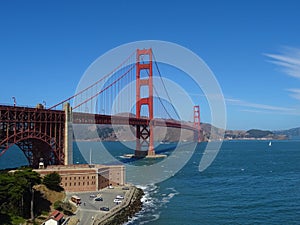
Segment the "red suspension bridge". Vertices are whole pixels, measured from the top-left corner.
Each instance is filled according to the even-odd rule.
[[[138,49],[112,71],[84,88],[72,96],[47,109],[40,104],[35,108],[0,105],[0,158],[11,146],[16,145],[21,149],[32,167],[37,167],[41,158],[43,158],[45,164],[73,164],[73,137],[72,124],[108,124],[129,125],[135,127],[136,147],[134,155],[137,157],[155,157],[154,138],[154,127],[158,126],[185,129],[190,130],[194,132],[195,141],[199,142],[201,138],[200,117],[200,110],[199,106],[194,106],[194,126],[187,123],[182,123],[178,114],[172,103],[157,63],[153,54],[152,49]],[[164,90],[167,100],[160,97],[153,80],[154,70]]]

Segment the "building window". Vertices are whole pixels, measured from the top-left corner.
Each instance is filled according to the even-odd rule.
[[[70,181],[69,186],[72,186]]]
[[[80,187],[80,182],[78,184]]]
[[[87,182],[87,185],[89,185],[89,182]]]
[[[65,186],[67,186],[67,183],[65,183]]]
[[[85,182],[83,182],[83,187],[85,184]]]

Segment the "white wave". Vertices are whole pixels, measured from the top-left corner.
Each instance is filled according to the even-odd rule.
[[[171,187],[166,189],[169,190],[173,191],[176,195],[181,193],[177,191],[174,187]]]
[[[164,207],[173,197],[179,194],[179,192],[173,187],[165,188],[164,193],[158,194],[161,191],[159,187],[154,184],[151,185],[143,186],[136,185],[144,191],[144,195],[141,200],[143,203],[142,210],[139,212],[126,223],[124,225],[138,224],[140,225],[155,221],[159,219],[160,217],[160,211],[159,209]]]
[[[170,193],[165,197],[163,197],[162,201],[163,203],[167,203],[170,202],[170,201],[174,196],[179,194],[179,192],[178,192],[173,188],[168,188],[175,191],[171,193]]]
[[[140,225],[144,224],[154,221],[158,220],[160,216],[160,214],[154,214],[151,216],[155,217],[153,219],[145,221],[140,222],[139,224],[142,224]]]

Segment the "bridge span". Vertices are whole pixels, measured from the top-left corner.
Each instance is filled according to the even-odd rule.
[[[74,95],[47,109],[40,104],[35,108],[3,105],[0,105],[0,158],[12,145],[17,145],[23,152],[31,166],[38,167],[40,160],[43,159],[45,165],[63,164],[67,165],[73,163],[73,135],[72,124],[103,124],[126,125],[135,126],[136,145],[134,154],[136,157],[155,156],[154,141],[154,127],[160,126],[191,130],[194,131],[195,141],[201,141],[200,114],[200,110],[199,106],[194,106],[194,126],[191,126],[187,123],[181,122],[178,114],[174,107],[170,98],[158,67],[157,63],[153,60],[154,56],[151,48],[149,49],[137,49],[123,62],[110,73],[104,75],[98,80],[89,86],[78,92]],[[135,113],[129,112],[127,116],[121,116],[120,114],[112,112],[112,108],[119,94],[125,86],[132,83],[135,83],[134,93],[129,92],[125,100],[117,102],[127,103],[134,102]],[[164,103],[165,101],[160,98],[153,82],[153,72],[156,67],[162,86],[167,94],[170,105],[170,110]],[[154,116],[155,101],[167,117]],[[173,119],[170,111],[177,115],[177,119]],[[107,113],[100,113],[101,111],[106,112],[105,106],[111,111]],[[129,101],[130,96],[133,96],[133,101]],[[142,109],[143,107],[147,112],[143,114]],[[55,109],[60,106],[63,106],[60,110]],[[69,103],[73,102],[72,109]],[[85,112],[88,107],[90,112]],[[97,108],[102,110],[97,112]],[[130,61],[133,57],[134,61]]]
[[[21,149],[31,166],[37,167],[42,158],[46,165],[64,164],[67,165],[73,163],[73,139],[72,124],[103,124],[112,125],[110,124],[120,125],[141,126],[145,131],[151,124],[154,126],[163,126],[175,128],[191,130],[197,133],[199,131],[193,126],[183,124],[179,121],[173,121],[169,120],[141,118],[96,114],[73,112],[69,104],[65,104],[64,110],[53,110],[45,109],[40,104],[36,108],[0,105],[0,158],[11,146],[16,145]],[[151,134],[147,133],[145,140]]]

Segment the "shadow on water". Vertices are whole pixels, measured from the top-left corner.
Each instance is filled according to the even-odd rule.
[[[120,164],[120,163],[137,165],[151,165],[159,162],[164,159],[154,159],[148,160],[150,159],[127,158],[123,155],[130,154],[134,154],[135,148],[135,142],[108,142],[110,141],[102,142],[85,142],[74,142],[74,148],[73,146],[74,154],[73,156],[75,164],[83,164],[87,163],[94,164]],[[160,154],[164,154],[168,156],[171,155],[174,150],[178,144],[177,142],[173,142],[169,143],[156,143],[155,153]],[[108,154],[111,157],[107,157]]]

